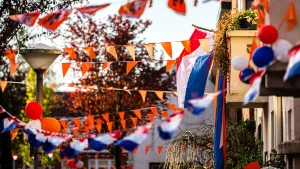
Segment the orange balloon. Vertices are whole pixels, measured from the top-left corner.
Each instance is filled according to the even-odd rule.
[[[53,118],[45,117],[47,118],[42,118],[40,119],[41,123],[41,126],[42,130],[43,130],[51,132],[58,132],[56,133],[60,132],[61,128],[61,126],[58,120],[57,120]]]

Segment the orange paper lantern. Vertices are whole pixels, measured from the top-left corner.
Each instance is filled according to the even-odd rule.
[[[51,132],[60,132],[61,128],[61,126],[58,120],[57,120],[53,118],[49,118],[48,117],[40,119],[41,123],[41,126],[42,130],[48,131]]]

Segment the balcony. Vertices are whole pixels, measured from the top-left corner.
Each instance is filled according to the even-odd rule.
[[[252,42],[253,38],[257,35],[255,30],[236,30],[234,31],[229,31],[227,32],[227,36],[229,39],[230,60],[231,60],[236,56],[242,56],[246,57],[247,60],[249,60],[250,51],[251,51]],[[228,84],[229,90],[227,97],[227,107],[230,108],[241,108],[244,98],[245,93],[249,90],[250,86],[241,82],[239,79],[239,71],[236,70],[231,67],[230,68],[230,79]],[[268,98],[266,97],[259,97],[254,101],[252,102],[247,105],[247,108],[263,108],[268,102]],[[256,68],[251,62],[250,66],[256,69]]]

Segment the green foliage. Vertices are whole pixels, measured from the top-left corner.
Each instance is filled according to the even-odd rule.
[[[242,122],[238,123],[238,127],[244,129],[246,129],[253,137],[256,129],[256,124],[255,120],[246,120],[244,121],[240,121]]]
[[[30,146],[28,142],[28,140],[24,140],[24,134],[19,134],[17,138],[13,141],[14,144],[13,151],[18,152],[19,156],[21,156],[23,160],[26,165],[30,166],[34,163],[31,162],[33,161],[29,155],[30,155]],[[44,84],[43,91],[43,105],[42,103],[43,109],[43,117],[47,117],[51,116],[50,111],[52,107],[53,103],[53,98],[52,100],[53,94],[54,94],[52,89],[47,87]],[[35,101],[36,99],[35,95],[36,91],[36,87],[35,82],[36,84],[36,78],[35,73],[31,68],[30,70],[26,81],[28,84],[32,84],[32,86],[28,85],[26,89],[27,97],[27,98],[26,102]],[[53,154],[53,158],[51,160],[48,156],[48,154],[43,153],[42,160],[43,166],[50,165],[54,165],[56,161],[55,159],[59,156],[58,152],[54,152]],[[29,122],[30,120],[26,115],[24,111],[25,110],[22,110],[20,115],[20,119],[25,122]]]
[[[247,21],[251,25],[256,25],[257,23],[257,11],[252,9],[247,9],[249,10],[243,10],[236,13],[232,18],[231,24],[229,26],[229,30],[248,30],[252,28],[249,26],[245,28],[241,26],[243,20]]]

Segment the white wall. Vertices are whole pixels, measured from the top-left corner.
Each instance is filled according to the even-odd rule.
[[[157,127],[160,123],[161,121],[160,119],[156,119],[154,123],[154,125],[153,130],[148,133],[148,137],[147,138],[139,148],[136,154],[132,155],[134,156],[134,169],[149,169],[149,163],[154,162],[159,162],[163,161],[164,157],[164,148],[162,151],[161,155],[159,156],[157,152],[157,146],[161,146],[166,147],[168,141],[164,141],[160,139],[157,131]],[[180,130],[186,130],[194,127],[199,125],[200,122],[207,119],[212,121],[213,123],[214,113],[213,108],[213,104],[211,104],[209,108],[199,116],[192,115],[189,111],[185,111],[185,115],[181,123],[180,127],[181,128],[177,130],[177,134]],[[214,92],[214,85],[208,78],[205,91],[206,93],[210,93]],[[169,103],[171,104],[175,104],[177,107],[177,97],[173,96],[169,98]],[[145,146],[151,146],[151,147],[147,155],[145,153]],[[173,112],[169,111],[169,115]]]

